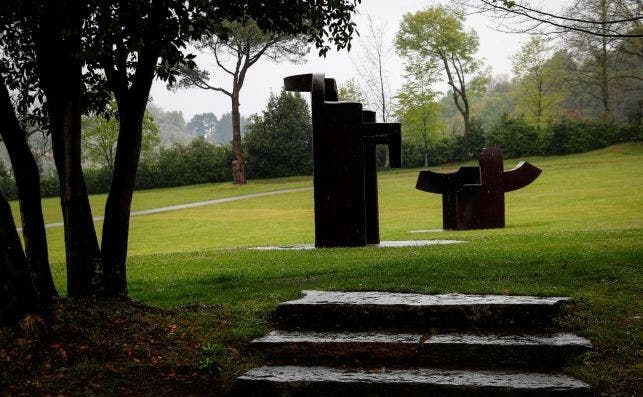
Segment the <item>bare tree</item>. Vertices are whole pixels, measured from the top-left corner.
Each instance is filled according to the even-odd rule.
[[[640,64],[643,57],[643,30],[641,26],[643,3],[639,0],[574,0],[558,11],[544,7],[531,0],[459,0],[460,3],[466,5],[469,11],[486,13],[492,16],[497,24],[496,29],[505,32],[552,36],[560,39],[561,46],[569,53],[574,62],[575,66],[569,75],[568,83],[572,91],[600,104],[600,111],[596,109],[605,120],[613,117],[613,91],[625,80],[629,82],[627,86],[636,86],[640,92]],[[624,56],[629,61],[635,60],[633,67],[619,67]]]
[[[41,174],[45,171],[47,165],[53,163],[53,155],[50,136],[45,131],[35,130],[29,136],[28,143]]]
[[[528,33],[556,33],[575,32],[600,37],[616,37],[620,38],[633,37],[643,37],[643,33],[631,29],[631,24],[639,24],[642,19],[641,12],[642,5],[640,0],[630,0],[620,1],[621,4],[629,3],[628,12],[623,14],[612,15],[604,19],[599,19],[589,16],[576,13],[586,2],[585,0],[575,0],[564,10],[551,10],[532,0],[459,0],[458,3],[467,7],[471,12],[489,14],[497,21],[499,30]]]
[[[569,15],[576,15],[584,20],[591,20],[599,22],[592,27],[591,32],[585,32],[586,29],[569,30],[563,33],[564,42],[573,54],[577,67],[573,74],[574,80],[572,84],[579,90],[598,101],[601,105],[603,119],[612,119],[614,82],[624,78],[635,78],[642,81],[640,74],[636,77],[636,70],[624,70],[618,66],[621,52],[632,48],[632,52],[638,59],[639,66],[643,56],[643,40],[634,36],[615,36],[607,33],[618,31],[641,32],[639,20],[628,21],[628,24],[613,22],[625,19],[635,11],[631,9],[634,2],[621,0],[588,0],[576,5],[575,9],[567,11]]]
[[[245,184],[245,162],[243,156],[241,141],[240,114],[240,95],[248,70],[262,58],[266,58],[276,62],[287,61],[295,63],[302,61],[303,56],[309,53],[305,38],[261,31],[254,21],[249,21],[245,23],[233,22],[225,22],[226,33],[219,36],[205,36],[195,44],[198,49],[212,54],[218,69],[232,77],[232,85],[230,89],[215,85],[209,81],[210,74],[207,70],[183,68],[181,72],[181,77],[174,87],[179,88],[196,87],[221,93],[231,98],[232,129],[233,133],[232,143],[234,156],[232,167],[234,184]]]
[[[361,46],[356,59],[352,59],[355,68],[365,87],[365,94],[370,105],[374,106],[377,114],[384,122],[388,121],[392,113],[391,96],[387,66],[391,58],[394,54],[394,49],[391,41],[387,36],[386,23],[376,23],[369,14],[368,19],[368,29],[366,35],[361,38],[360,42]]]

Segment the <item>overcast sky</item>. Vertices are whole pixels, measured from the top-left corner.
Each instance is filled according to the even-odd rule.
[[[325,58],[319,58],[313,48],[306,58],[306,63],[293,65],[288,63],[275,64],[266,60],[260,61],[250,69],[241,93],[241,113],[246,116],[260,112],[265,106],[271,92],[277,93],[281,90],[284,77],[295,74],[310,73],[325,73],[327,77],[333,77],[340,84],[352,78],[359,80],[353,65],[359,51],[360,38],[356,37],[351,52],[344,50],[339,52],[331,50]],[[468,17],[466,25],[477,32],[480,40],[479,57],[485,59],[485,64],[491,67],[494,75],[511,73],[511,57],[528,38],[524,35],[501,33],[492,29],[493,23],[488,17],[478,14]],[[164,83],[155,81],[151,93],[154,103],[165,110],[181,110],[187,122],[195,113],[214,112],[217,116],[230,111],[230,99],[221,93],[197,88],[172,92],[167,90]],[[358,9],[359,14],[355,16],[358,31],[366,33],[368,25],[367,14],[376,22],[384,23],[391,42],[397,31],[402,17],[405,13],[418,11],[441,2],[426,0],[363,0]],[[229,89],[231,85],[230,75],[219,71],[214,66],[214,61],[205,56],[200,56],[196,59],[199,66],[211,71],[212,82]],[[387,65],[391,92],[393,93],[402,85],[402,62],[394,54]],[[547,0],[547,6],[551,9],[559,10],[565,2],[564,0]]]

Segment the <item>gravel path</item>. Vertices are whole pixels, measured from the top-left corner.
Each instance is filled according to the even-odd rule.
[[[198,207],[244,200],[261,197],[279,195],[289,193],[312,190],[312,187],[306,187],[304,188],[297,188],[257,193],[235,196],[196,202],[156,208],[134,211],[130,212],[130,216],[135,216],[152,214],[178,210]],[[65,223],[61,221],[44,224],[46,228],[62,227]],[[92,218],[95,221],[100,221],[104,220],[104,216],[96,216]],[[23,228],[18,228],[19,233]]]

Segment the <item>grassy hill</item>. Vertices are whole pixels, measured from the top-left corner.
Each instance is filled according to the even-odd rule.
[[[506,210],[507,228],[499,230],[418,234],[407,234],[410,230],[436,229],[441,227],[441,196],[418,191],[414,188],[418,170],[398,170],[380,173],[380,218],[382,239],[473,238],[509,235],[519,233],[629,229],[643,227],[643,218],[634,215],[643,213],[643,197],[640,192],[643,184],[643,144],[625,144],[589,153],[567,156],[526,159],[542,169],[543,173],[531,186],[506,194]],[[262,245],[310,243],[314,239],[312,190],[288,194],[131,218],[130,255],[173,252]],[[246,186],[238,187],[228,183],[212,184],[136,192],[132,210],[144,209],[258,192],[312,186],[310,177],[252,181]],[[49,229],[52,261],[63,262],[62,228]],[[61,221],[58,199],[52,198],[44,201],[46,222]],[[102,215],[105,194],[90,197],[94,215]],[[505,168],[512,168],[517,161],[505,160]],[[438,167],[440,171],[457,168],[459,164],[446,167]]]
[[[380,173],[380,218],[382,239],[432,239],[455,238],[470,241],[461,245],[382,249],[366,248],[257,252],[242,247],[313,242],[312,190],[132,218],[128,274],[130,293],[133,299],[164,308],[186,305],[171,317],[196,336],[196,346],[217,346],[216,361],[226,380],[256,359],[245,350],[250,339],[267,331],[270,312],[278,302],[296,297],[300,289],[334,289],[554,295],[572,296],[576,302],[561,326],[591,339],[597,348],[565,371],[589,382],[596,390],[617,395],[636,395],[641,371],[641,325],[643,286],[643,143],[619,145],[589,153],[566,156],[526,159],[544,171],[538,180],[526,188],[506,194],[507,228],[491,230],[407,233],[412,230],[441,228],[441,196],[415,191],[416,169]],[[309,177],[253,182],[243,187],[220,184],[137,192],[134,207],[140,209],[247,193],[312,185]],[[48,229],[56,283],[64,291],[62,228]],[[60,219],[53,200],[45,203],[48,222]],[[93,197],[96,215],[105,197]],[[513,168],[515,160],[505,160],[505,168]],[[454,165],[439,170],[458,168]]]

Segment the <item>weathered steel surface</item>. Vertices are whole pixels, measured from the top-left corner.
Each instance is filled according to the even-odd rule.
[[[505,216],[504,193],[524,187],[534,181],[540,175],[541,170],[526,162],[521,162],[514,169],[504,172],[503,167],[502,151],[497,147],[490,147],[482,150],[478,157],[479,167],[462,167],[456,172],[448,174],[440,174],[430,171],[421,171],[416,185],[417,189],[443,195],[443,228],[448,229],[456,229],[463,230],[470,229],[501,228],[505,227]]]
[[[401,151],[400,123],[375,123],[375,112],[364,111],[360,103],[338,101],[335,79],[325,78],[323,74],[305,74],[286,77],[284,81],[285,89],[290,91],[311,92],[311,101],[313,128],[314,196],[315,210],[315,247],[361,246],[379,243],[377,184],[375,149],[375,144],[388,144],[392,167],[400,167]]]
[[[462,188],[465,184],[473,184],[480,183],[480,171],[479,167],[462,167],[455,172],[443,174],[430,171],[421,171],[416,184],[417,189],[433,193],[442,194],[443,222],[443,229],[457,229],[457,213],[456,198],[458,190]]]

